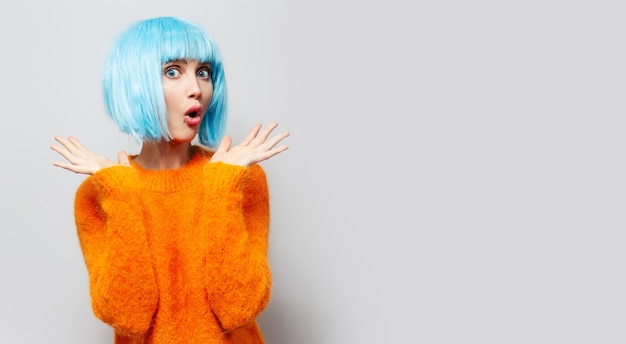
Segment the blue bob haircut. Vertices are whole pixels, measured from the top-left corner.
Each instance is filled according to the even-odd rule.
[[[167,113],[162,84],[162,65],[177,59],[195,60],[211,64],[211,78],[213,86],[213,96],[200,125],[198,137],[201,144],[212,147],[216,146],[224,135],[227,111],[227,96],[226,85],[222,62],[219,51],[214,41],[205,30],[196,24],[183,19],[172,17],[159,17],[140,21],[130,26],[118,39],[112,48],[104,63],[102,81],[104,100],[106,111],[121,131],[134,137],[138,142],[170,140],[167,122]]]

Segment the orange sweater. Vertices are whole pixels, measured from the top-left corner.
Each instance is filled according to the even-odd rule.
[[[255,319],[265,307],[270,297],[271,276],[267,258],[269,217],[269,196],[264,172],[258,164],[249,168],[221,163],[209,163],[211,152],[196,146],[191,160],[182,168],[169,170],[145,170],[131,160],[131,167],[117,166],[103,169],[86,179],[77,190],[75,202],[75,217],[79,239],[89,275],[90,292],[94,314],[115,329],[115,344],[140,343],[194,344],[199,343],[233,343],[260,344],[264,340]]]

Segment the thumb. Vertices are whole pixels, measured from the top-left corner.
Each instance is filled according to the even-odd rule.
[[[232,139],[229,137],[231,136],[224,136],[219,145],[217,148],[216,153],[223,153],[227,152],[230,148],[231,147]]]
[[[124,150],[118,152],[118,163],[124,166],[130,166],[130,163],[128,155]]]

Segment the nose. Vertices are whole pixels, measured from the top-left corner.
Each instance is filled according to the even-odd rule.
[[[187,83],[187,90],[188,98],[197,99],[201,96],[202,93],[201,88],[197,79],[194,74],[194,77],[188,78],[189,79]]]

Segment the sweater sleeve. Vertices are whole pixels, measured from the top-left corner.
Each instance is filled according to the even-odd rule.
[[[128,191],[129,167],[111,167],[100,171],[85,180],[78,189],[75,201],[75,218],[79,240],[89,275],[90,292],[94,314],[100,319],[114,328],[119,334],[126,335],[140,334],[148,330],[158,303],[158,292],[144,228],[141,219],[141,211],[133,193]]]
[[[258,164],[247,168],[219,163],[212,163],[208,165],[209,171],[208,183],[211,224],[209,239],[209,250],[206,263],[207,273],[206,283],[211,309],[224,331],[229,331],[252,323],[268,303],[270,297],[271,275],[268,262],[269,196],[265,173]]]

